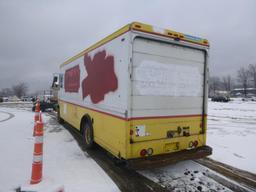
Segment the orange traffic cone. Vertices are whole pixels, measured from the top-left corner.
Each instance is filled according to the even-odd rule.
[[[42,168],[43,150],[43,124],[41,121],[37,121],[36,123],[35,130],[35,140],[33,158],[32,171],[31,180],[30,184],[35,184],[39,183],[42,179]]]
[[[35,136],[36,122],[39,121],[40,117],[40,104],[39,100],[37,100],[35,108],[34,124],[33,136]]]
[[[39,120],[40,104],[39,99],[36,103],[35,109],[35,113],[34,120],[35,122]]]

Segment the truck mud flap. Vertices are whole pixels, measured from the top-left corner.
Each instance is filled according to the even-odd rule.
[[[180,161],[196,159],[199,159],[207,156],[212,154],[212,148],[208,146],[204,146],[188,150],[184,150],[177,152],[172,152],[174,153],[160,155],[152,156],[144,158],[139,158],[128,160],[127,165],[129,168],[137,170],[150,169],[164,166],[179,162]]]

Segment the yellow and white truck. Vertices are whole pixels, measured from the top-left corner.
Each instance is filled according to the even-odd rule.
[[[125,160],[150,167],[155,162],[162,164],[182,160],[203,157],[211,154],[211,148],[206,145],[208,82],[208,52],[209,44],[207,40],[189,35],[136,22],[127,25],[66,61],[60,65],[60,72],[57,84],[59,88],[58,98],[59,106],[58,117],[60,122],[65,121],[81,132],[86,146],[90,148],[96,143],[119,159]]]

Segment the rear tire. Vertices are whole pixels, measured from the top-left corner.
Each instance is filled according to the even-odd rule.
[[[92,149],[94,146],[95,145],[93,137],[93,129],[91,123],[85,120],[84,120],[82,124],[82,135],[86,150],[87,149]]]

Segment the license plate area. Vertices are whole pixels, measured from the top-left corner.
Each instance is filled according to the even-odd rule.
[[[164,152],[171,152],[179,149],[179,142],[173,142],[171,143],[166,143],[164,146]]]

